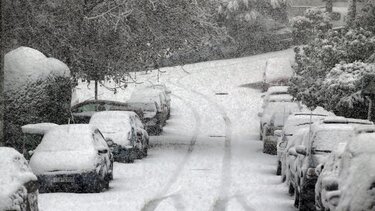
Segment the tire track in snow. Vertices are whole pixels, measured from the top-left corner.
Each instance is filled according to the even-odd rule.
[[[212,100],[207,96],[193,89],[188,88],[184,86],[181,82],[185,77],[191,75],[191,73],[182,68],[183,71],[189,75],[179,78],[176,85],[184,89],[202,97],[205,100],[214,106],[220,113],[224,121],[225,125],[225,138],[224,151],[224,155],[222,163],[222,171],[221,176],[222,174],[220,189],[220,193],[219,198],[215,202],[213,206],[213,210],[226,210],[228,199],[228,194],[231,182],[231,146],[232,126],[231,122],[224,108],[216,102]],[[172,84],[172,82],[168,82]]]
[[[145,204],[141,210],[144,211],[154,211],[163,200],[170,198],[174,201],[174,206],[179,210],[183,210],[185,209],[182,203],[182,198],[180,194],[172,194],[165,196],[170,188],[177,180],[177,179],[184,167],[190,157],[191,153],[193,152],[196,141],[199,134],[200,133],[201,121],[200,117],[197,111],[189,102],[178,96],[174,94],[171,94],[173,97],[182,101],[190,108],[193,113],[195,121],[196,122],[192,138],[191,138],[189,146],[186,153],[181,162],[170,178],[168,182],[164,187],[157,195],[162,197],[156,197]]]

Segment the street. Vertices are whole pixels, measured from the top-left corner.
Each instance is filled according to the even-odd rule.
[[[276,157],[262,153],[262,143],[259,139],[259,119],[257,115],[261,108],[262,97],[260,89],[249,88],[249,84],[255,84],[261,80],[263,68],[268,58],[276,57],[293,58],[293,50],[287,50],[228,60],[222,60],[186,65],[182,67],[174,67],[164,68],[160,74],[160,81],[165,83],[172,91],[172,105],[171,116],[160,136],[152,136],[150,142],[151,146],[148,157],[131,164],[115,163],[114,170],[114,179],[110,184],[110,189],[98,194],[66,193],[47,193],[39,195],[39,208],[44,211],[55,210],[145,210],[260,210],[294,210],[292,197],[288,195],[287,187],[276,174]],[[137,74],[137,80],[156,82],[158,73],[154,70],[151,74]]]

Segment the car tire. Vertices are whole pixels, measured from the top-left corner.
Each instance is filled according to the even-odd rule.
[[[109,180],[113,180],[113,163],[111,163],[111,167],[109,168],[111,168],[111,172],[108,177],[109,177]]]
[[[312,205],[311,202],[308,200],[306,200],[306,196],[304,195],[306,195],[303,189],[302,189],[299,195],[298,206],[298,210],[301,211],[315,211],[315,204],[314,206],[315,200]]]
[[[281,164],[282,163],[278,162],[276,173],[276,175],[281,175]]]
[[[298,190],[295,190],[294,195],[294,207],[297,208],[299,207],[299,202],[300,198],[299,200],[299,194]]]
[[[147,157],[148,153],[148,149],[146,146],[143,150],[143,156],[146,157]]]

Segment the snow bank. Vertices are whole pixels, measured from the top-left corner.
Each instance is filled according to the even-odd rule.
[[[11,51],[5,55],[4,60],[4,79],[5,89],[9,89],[27,84],[27,82],[34,82],[37,80],[42,80],[46,78],[51,75],[60,76],[65,76],[69,77],[70,73],[68,66],[62,62],[54,58],[48,58],[43,54],[37,50],[27,47],[20,47]]]
[[[42,141],[38,146],[30,160],[30,166],[35,174],[40,174],[53,171],[71,171],[75,170],[84,171],[88,171],[94,169],[94,165],[96,152],[93,144],[92,135],[95,128],[94,126],[83,124],[59,125],[47,132]]]
[[[0,147],[0,183],[0,210],[16,210],[21,209],[17,205],[17,200],[24,200],[21,198],[17,198],[13,195],[19,190],[21,195],[26,195],[28,191],[22,186],[29,181],[36,181],[37,179],[35,175],[32,172],[23,156],[13,148],[4,147]]]

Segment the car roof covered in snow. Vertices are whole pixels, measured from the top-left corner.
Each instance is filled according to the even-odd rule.
[[[288,78],[292,76],[293,74],[293,70],[291,66],[291,62],[289,59],[283,58],[271,58],[266,61],[265,74],[267,82],[268,81],[269,81],[281,78]]]
[[[271,95],[269,99],[269,102],[291,102],[293,100],[293,96],[292,96],[288,94],[281,94],[279,95]]]
[[[287,93],[288,91],[289,86],[272,86],[268,88],[267,93],[270,94],[277,92],[283,92]]]
[[[37,177],[33,174],[25,158],[18,152],[15,149],[7,147],[0,147],[0,192],[0,210],[13,210],[11,206],[12,206],[12,200],[11,196],[24,184],[30,181],[36,181]]]
[[[369,125],[373,125],[373,122],[372,122],[368,120],[359,119],[347,118],[340,116],[329,116],[320,122],[323,124],[354,124]]]
[[[93,115],[90,120],[90,124],[94,125],[100,129],[102,133],[115,132],[119,132],[119,127],[123,131],[131,131],[131,126],[130,117],[135,114],[134,112],[126,111],[104,111],[102,112],[98,112],[94,114]]]
[[[46,122],[44,123],[28,124],[21,127],[23,133],[34,134],[39,134],[43,135],[44,134],[48,131],[57,126],[58,126],[57,124],[53,123],[48,123]]]
[[[53,128],[46,133],[43,138],[41,142],[38,146],[35,151],[75,151],[75,150],[79,151],[87,149],[88,150],[93,147],[92,140],[92,136],[93,132],[97,129],[95,126],[88,124],[71,124],[67,125],[59,125]]]

